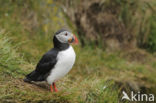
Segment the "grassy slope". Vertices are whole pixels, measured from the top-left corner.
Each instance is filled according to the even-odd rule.
[[[105,85],[105,81],[101,78],[100,78],[95,74],[91,76],[86,76],[80,72],[75,74],[74,72],[67,76],[62,80],[57,83],[57,84],[59,88],[60,92],[52,94],[46,86],[41,84],[39,87],[32,84],[28,84],[23,82],[22,80],[25,74],[26,74],[35,67],[34,66],[34,65],[23,61],[23,60],[11,45],[11,43],[5,38],[9,38],[5,35],[1,34],[0,42],[1,56],[1,61],[2,65],[0,67],[1,74],[0,79],[1,82],[0,87],[0,93],[2,94],[0,97],[0,101],[5,103],[8,102],[35,102],[33,103],[40,102],[55,102],[82,102],[86,101],[91,102],[97,101],[101,102],[106,101],[110,101],[110,98],[117,102],[117,92],[115,89],[109,88],[103,92],[103,86]],[[100,95],[103,97],[109,97],[105,100],[102,99],[104,98],[98,97]],[[76,65],[73,69],[79,69]],[[114,97],[112,99],[110,95]]]
[[[24,83],[22,80],[24,76],[35,68],[35,65],[41,56],[46,51],[51,48],[51,42],[49,38],[50,33],[56,31],[60,27],[58,24],[59,20],[54,20],[57,27],[53,29],[54,31],[50,31],[46,32],[47,28],[56,26],[47,24],[47,26],[39,22],[38,27],[34,26],[35,30],[31,30],[28,25],[25,24],[24,20],[27,22],[25,18],[23,20],[21,13],[28,9],[29,12],[33,10],[33,11],[37,12],[36,17],[40,17],[41,10],[35,6],[32,8],[25,6],[25,8],[19,5],[6,4],[5,6],[8,7],[12,5],[8,10],[0,10],[6,12],[4,13],[2,13],[0,21],[1,27],[7,31],[0,33],[0,88],[0,102],[21,102],[59,102],[67,102],[95,103],[93,102],[102,103],[117,103],[119,100],[118,95],[120,88],[114,87],[115,81],[125,83],[121,81],[129,82],[129,81],[135,85],[144,85],[149,89],[155,91],[154,85],[156,85],[156,79],[154,76],[156,73],[156,65],[155,58],[150,54],[143,52],[144,59],[139,57],[136,53],[139,52],[140,54],[140,50],[133,50],[127,53],[120,52],[114,53],[109,53],[97,48],[88,47],[82,48],[79,45],[74,47],[77,54],[77,58],[76,63],[73,68],[71,72],[64,78],[57,83],[58,89],[61,90],[57,93],[50,93],[46,85],[42,84],[38,86],[31,84]],[[36,18],[39,20],[44,18]],[[105,81],[110,80],[110,83]],[[9,40],[8,37],[12,37]],[[9,14],[5,14],[7,12]]]

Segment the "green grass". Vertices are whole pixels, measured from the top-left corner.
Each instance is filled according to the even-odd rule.
[[[138,79],[146,78],[146,83],[151,86],[156,83],[156,81],[153,77],[155,73],[155,69],[151,67],[152,73],[145,66],[150,66],[148,63],[144,64],[140,64],[135,62],[134,63],[130,62],[122,57],[120,53],[108,53],[98,48],[93,49],[88,47],[84,48],[80,48],[80,46],[74,46],[75,50],[77,54],[77,58],[76,63],[71,72],[64,78],[57,82],[57,86],[60,92],[56,93],[51,93],[50,90],[45,83],[41,84],[41,86],[46,86],[46,87],[42,88],[33,84],[24,83],[22,79],[23,79],[26,74],[33,70],[38,60],[37,60],[32,64],[27,61],[23,61],[21,57],[19,52],[17,52],[15,48],[13,48],[9,39],[6,39],[8,35],[1,35],[0,44],[1,44],[10,49],[0,48],[6,50],[1,52],[1,54],[6,54],[6,56],[2,63],[10,67],[14,67],[14,64],[16,69],[11,68],[7,68],[3,66],[0,66],[1,73],[0,78],[1,76],[0,93],[2,94],[0,97],[1,102],[30,102],[34,103],[39,102],[47,102],[51,103],[56,102],[61,102],[69,103],[73,102],[86,103],[96,103],[94,102],[103,103],[116,103],[120,100],[119,96],[120,88],[114,81],[135,81],[137,78],[139,83],[143,82]],[[5,64],[4,60],[9,60],[13,61]],[[150,65],[152,66],[155,64],[154,63]]]
[[[16,53],[15,46],[12,46],[9,38],[3,33],[5,31],[1,30],[0,33],[0,66],[4,69],[1,69],[1,73],[4,72],[2,73],[6,72],[5,73],[13,75],[14,73],[18,74],[16,73],[22,73],[20,72],[21,70],[19,69],[19,65],[23,63],[24,62],[22,58],[22,54],[20,59],[19,57],[20,55]]]
[[[58,93],[51,93],[49,87],[46,83],[42,83],[37,86],[33,84],[29,84],[22,81],[25,75],[32,71],[35,67],[38,61],[45,52],[52,48],[52,38],[53,32],[57,30],[61,27],[67,24],[60,24],[60,18],[63,18],[61,12],[52,13],[50,17],[46,17],[51,19],[55,21],[50,25],[51,22],[45,25],[42,21],[45,19],[42,14],[47,8],[48,12],[44,12],[46,16],[50,11],[47,7],[42,5],[38,6],[38,2],[34,2],[30,8],[24,8],[23,7],[23,2],[13,3],[9,0],[0,7],[1,14],[0,19],[1,26],[0,33],[0,97],[0,102],[3,103],[68,103],[117,103],[121,102],[120,92],[124,88],[133,88],[125,84],[127,83],[145,87],[146,91],[142,91],[156,94],[156,87],[155,89],[156,81],[156,61],[154,55],[147,53],[143,50],[138,49],[130,50],[130,52],[126,51],[122,51],[110,52],[105,51],[100,48],[93,46],[86,46],[82,48],[80,45],[73,45],[74,48],[77,55],[76,62],[73,68],[69,74],[56,83],[59,91]],[[23,10],[25,9],[29,12],[35,11],[34,18],[38,18],[37,19],[38,24],[32,30],[30,25],[26,24],[27,20],[27,14]],[[60,15],[58,21],[54,18],[57,13]],[[31,2],[26,2],[25,5],[30,5]],[[4,13],[8,12],[8,16],[5,17]],[[53,9],[59,10],[55,5]],[[47,1],[48,5],[52,2]],[[7,6],[5,10],[3,6]],[[35,23],[33,19],[31,22]],[[21,15],[23,11],[24,15]],[[50,29],[53,28],[53,30]]]

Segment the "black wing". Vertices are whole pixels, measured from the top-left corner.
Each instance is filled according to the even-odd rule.
[[[46,80],[46,79],[49,74],[51,70],[54,66],[56,64],[57,60],[56,58],[57,58],[58,51],[55,49],[53,49],[51,50],[44,55],[41,59],[37,65],[35,70],[26,76],[27,79],[31,81],[42,81]]]

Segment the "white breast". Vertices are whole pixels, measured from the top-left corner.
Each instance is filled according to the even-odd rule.
[[[63,51],[59,52],[57,58],[57,62],[55,66],[51,71],[49,76],[47,77],[47,81],[49,84],[53,84],[52,83],[66,75],[71,69],[75,61],[76,56],[74,51],[71,45],[68,49]]]

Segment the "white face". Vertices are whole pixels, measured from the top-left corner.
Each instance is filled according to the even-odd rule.
[[[67,31],[64,31],[56,35],[56,38],[62,43],[72,43],[74,39],[74,38],[73,34]]]

